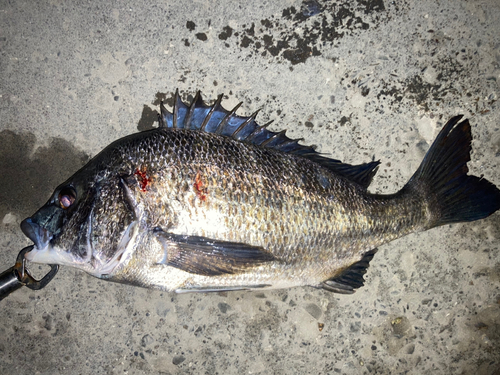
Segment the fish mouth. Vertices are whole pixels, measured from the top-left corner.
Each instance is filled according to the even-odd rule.
[[[31,218],[27,218],[21,222],[21,229],[26,236],[34,243],[36,249],[40,250],[46,248],[53,236],[51,232],[37,224],[33,222]]]
[[[21,229],[28,238],[34,242],[34,249],[25,254],[25,259],[31,262],[47,264],[72,265],[74,264],[74,260],[71,254],[55,250],[50,242],[53,238],[53,233],[34,222],[31,217],[26,219],[21,222]]]

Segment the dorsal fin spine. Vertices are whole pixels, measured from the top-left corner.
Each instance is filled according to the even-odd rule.
[[[190,106],[187,114],[185,118],[184,124],[184,128],[186,129],[190,129],[191,127],[191,122],[194,112],[196,105],[196,103],[200,100],[201,96],[201,92],[199,91],[198,90]]]
[[[264,134],[264,138],[265,137],[267,137],[268,134],[270,138],[274,133],[270,132],[266,129],[273,121],[273,120],[261,126],[257,125],[255,129],[246,139],[247,140],[252,142],[260,146],[261,145],[263,141],[258,142],[256,138],[260,135]],[[264,140],[264,141],[268,139],[267,138]],[[267,132],[267,133],[264,132],[268,131]]]
[[[169,114],[162,100],[160,103],[160,114],[158,115],[159,127],[162,128],[166,128],[167,126],[167,122],[165,121],[165,117],[169,115]]]
[[[262,147],[266,147],[267,145],[273,141],[274,141],[279,138],[286,133],[286,130],[284,130],[280,132],[275,134],[274,135],[263,142],[261,144]]]
[[[236,112],[243,103],[244,102],[240,102],[229,112],[228,112],[224,118],[220,123],[215,131],[215,134],[221,134],[228,123],[230,118],[232,118],[235,114]]]
[[[217,99],[213,106],[211,107],[209,112],[203,121],[203,122],[200,127],[201,132],[202,131],[205,131],[206,126],[210,120],[213,114],[214,114],[218,107],[221,107],[221,103],[223,96],[223,94],[220,94]]]
[[[233,136],[235,139],[239,139],[240,141],[240,138],[238,138],[238,134],[247,126],[253,121],[254,121],[256,117],[260,111],[260,109],[259,109],[256,111],[249,117],[234,131]]]
[[[178,109],[178,101],[180,100],[179,95],[179,91],[180,90],[176,89],[174,101],[173,112],[173,128],[177,128]]]

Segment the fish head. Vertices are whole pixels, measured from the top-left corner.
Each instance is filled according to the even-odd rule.
[[[25,235],[34,242],[34,249],[26,254],[26,259],[32,262],[72,266],[83,270],[97,277],[105,277],[113,272],[114,268],[123,260],[123,254],[129,249],[137,233],[137,219],[134,209],[126,200],[119,173],[103,169],[104,163],[97,163],[93,160],[55,189],[49,200],[36,213],[22,221],[21,228]]]

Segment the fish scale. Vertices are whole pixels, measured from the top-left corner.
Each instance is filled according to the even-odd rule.
[[[472,139],[468,120],[460,121],[460,116],[452,118],[443,128],[419,168],[407,184],[397,194],[383,195],[372,194],[367,190],[380,162],[351,165],[326,157],[286,136],[284,131],[273,132],[256,123],[256,113],[246,118],[235,114],[240,105],[228,111],[221,106],[222,96],[211,106],[205,104],[199,92],[191,103],[184,103],[176,91],[172,113],[160,104],[159,128],[131,135],[115,141],[56,189],[46,205],[21,224],[23,231],[36,245],[26,256],[29,261],[73,266],[103,279],[167,291],[183,292],[278,288],[308,285],[340,293],[351,293],[364,284],[363,277],[378,246],[410,233],[450,223],[483,219],[500,208],[500,191],[487,180],[467,175]]]

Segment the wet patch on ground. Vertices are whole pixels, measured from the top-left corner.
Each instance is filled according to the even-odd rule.
[[[9,130],[0,131],[0,144],[2,144],[2,151],[0,155],[0,175],[4,177],[4,181],[0,186],[0,218],[4,218],[6,214],[11,213],[21,219],[32,214],[43,204],[48,200],[54,188],[64,181],[81,167],[90,159],[88,155],[65,140],[60,138],[51,138],[48,142],[48,146],[36,147],[36,137],[30,133],[17,134]]]

